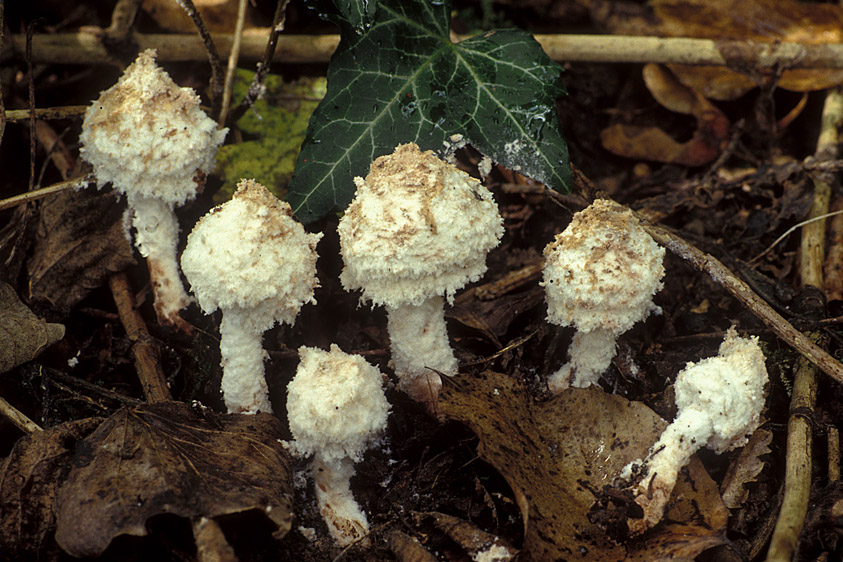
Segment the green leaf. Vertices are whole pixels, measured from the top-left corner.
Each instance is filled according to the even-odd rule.
[[[215,202],[220,203],[227,201],[236,189],[236,185],[242,178],[253,178],[265,186],[277,197],[284,197],[286,187],[289,183],[310,117],[325,93],[326,83],[324,78],[303,78],[293,82],[284,82],[280,76],[269,74],[264,83],[266,90],[263,98],[257,101],[237,122],[237,126],[249,140],[221,147],[217,154],[218,172],[223,179],[223,185],[215,195]],[[254,77],[254,72],[238,69],[235,76],[233,95],[235,106],[246,93]]]
[[[517,30],[494,30],[455,44],[449,40],[449,4],[442,0],[381,0],[371,25],[362,35],[355,32],[349,19],[338,16],[342,40],[329,65],[327,93],[313,115],[286,197],[300,220],[307,223],[348,205],[354,195],[353,176],[365,176],[373,159],[393,151],[396,145],[413,141],[423,149],[443,150],[453,135],[460,135],[477,149],[508,168],[521,172],[557,190],[568,191],[571,176],[566,145],[559,131],[555,100],[565,93],[560,81],[561,67],[549,59],[531,35]]]

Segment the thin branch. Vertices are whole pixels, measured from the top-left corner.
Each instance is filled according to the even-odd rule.
[[[224,84],[224,78],[222,61],[214,41],[201,16],[193,3],[193,0],[179,0],[179,4],[184,8],[196,27],[198,31],[211,66],[210,96],[212,101],[212,115],[219,115],[219,110],[222,99],[222,95]],[[165,58],[161,58],[161,53],[159,52],[159,60],[169,60]],[[142,49],[149,48],[142,45]]]
[[[42,431],[42,428],[24,414],[18,410],[2,397],[0,397],[0,413],[25,433],[30,434],[37,432]]]
[[[264,52],[262,60],[257,64],[257,68],[255,76],[246,95],[232,113],[232,119],[235,123],[255,101],[260,97],[265,79],[270,70],[272,61],[275,54],[280,32],[284,29],[286,18],[286,10],[289,0],[278,0],[276,4],[276,9],[273,20],[273,24],[270,28],[269,37]]]
[[[3,96],[3,85],[0,79],[0,144],[2,144],[3,135],[4,135],[7,117],[6,114]],[[4,2],[0,0],[0,46],[1,48],[3,43],[4,19]]]
[[[677,37],[673,38],[638,36],[539,34],[534,36],[552,60],[571,62],[626,63],[663,63],[722,66],[762,69],[825,68],[843,68],[843,44],[819,44],[698,39]],[[86,30],[69,34],[40,34],[33,37],[33,62],[86,64],[114,62],[94,32]],[[208,35],[203,49],[203,40],[191,34],[135,34],[134,38],[142,49],[153,48],[158,50],[160,61],[199,61],[209,56],[208,41],[219,45],[220,52],[228,55],[234,40],[233,34]],[[328,62],[339,41],[339,35],[291,35],[278,38],[278,50],[273,59],[291,63]],[[240,59],[261,60],[271,29],[256,29],[244,34]],[[25,40],[15,34],[12,41],[16,50],[23,51]],[[223,68],[218,59],[220,73]],[[460,36],[456,39],[464,39],[469,36]]]
[[[43,198],[47,196],[79,187],[94,179],[91,175],[85,175],[64,181],[39,189],[1,200],[0,201],[0,211]]]
[[[125,42],[130,36],[131,32],[137,12],[142,4],[143,0],[119,0],[112,11],[112,16],[110,25],[105,30],[105,35],[114,42]]]
[[[36,108],[34,111],[36,119],[64,119],[77,117],[84,114],[88,106],[79,105],[75,106],[68,106],[45,108]],[[16,109],[5,111],[5,117],[7,121],[17,121],[29,119],[32,113],[29,109]]]
[[[224,126],[228,115],[232,92],[235,74],[239,57],[243,29],[245,20],[247,0],[239,0],[237,18],[235,26],[234,39],[228,58],[224,85],[220,110],[217,122],[222,127]]]

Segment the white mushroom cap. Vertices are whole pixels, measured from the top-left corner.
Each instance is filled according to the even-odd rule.
[[[127,195],[131,203],[136,196],[158,198],[171,206],[179,206],[194,198],[197,190],[197,178],[214,170],[216,149],[224,140],[228,129],[218,129],[217,124],[201,110],[199,97],[192,89],[179,87],[154,61],[155,50],[146,50],[128,67],[115,85],[104,91],[86,111],[80,137],[82,157],[93,165],[99,184],[111,182],[118,191]]]
[[[295,441],[293,451],[301,457],[316,453],[324,462],[333,464],[345,458],[359,461],[363,452],[386,426],[389,409],[382,387],[382,375],[378,369],[365,361],[362,356],[345,354],[335,343],[328,352],[316,348],[300,347],[299,352],[301,360],[295,376],[288,386],[287,412],[290,429]]]
[[[662,286],[664,250],[644,231],[631,211],[610,200],[596,200],[591,206],[575,214],[570,224],[544,251],[546,261],[543,280],[548,306],[548,321],[558,325],[574,325],[578,330],[587,332],[600,328],[620,335],[657,308],[652,302],[652,297]]]
[[[490,193],[479,181],[436,157],[432,151],[422,152],[416,144],[399,145],[392,154],[379,157],[372,164],[367,179],[356,178],[357,194],[340,221],[338,229],[345,267],[340,278],[345,290],[362,289],[364,298],[377,305],[384,304],[395,307],[411,304],[417,306],[429,297],[445,295],[450,302],[455,292],[468,283],[478,280],[486,271],[485,254],[497,245],[503,233],[502,219]]]
[[[248,312],[248,327],[255,332],[263,332],[278,322],[293,324],[303,304],[313,301],[313,290],[317,285],[315,247],[323,234],[307,234],[302,225],[293,219],[290,205],[274,197],[266,188],[253,180],[242,180],[231,200],[213,209],[198,221],[188,238],[188,242],[181,258],[182,269],[202,309],[208,314],[219,308],[224,311],[238,309]]]

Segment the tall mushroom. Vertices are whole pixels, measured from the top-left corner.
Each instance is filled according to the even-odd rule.
[[[551,391],[559,392],[569,386],[584,387],[594,384],[609,366],[615,354],[617,337],[658,309],[651,299],[662,286],[664,248],[660,247],[641,226],[630,210],[610,200],[596,200],[591,206],[575,214],[569,226],[545,248],[544,285],[548,307],[548,319],[551,323],[564,326],[573,325],[577,330],[569,350],[570,361],[547,379]]]
[[[363,537],[369,530],[367,517],[355,500],[350,489],[350,480],[355,471],[354,463],[361,460],[362,454],[386,427],[389,406],[382,388],[382,376],[379,370],[365,361],[362,356],[346,354],[333,344],[329,352],[314,348],[301,347],[299,351],[301,360],[295,376],[288,386],[287,412],[290,429],[294,439],[292,450],[296,455],[304,457],[312,455],[311,469],[316,485],[315,489],[318,506],[332,536],[340,545],[345,546]]]
[[[401,389],[434,412],[441,381],[437,372],[450,376],[457,372],[457,362],[449,343],[444,316],[444,299],[452,302],[454,293],[466,284],[478,280],[486,271],[486,253],[498,244],[503,232],[502,220],[490,193],[479,181],[436,157],[432,151],[422,152],[416,144],[399,145],[392,154],[379,157],[372,164],[367,179],[355,178],[358,192],[339,223],[340,246],[345,266],[340,278],[345,290],[362,289],[363,299],[386,306],[393,364]]]
[[[642,532],[660,521],[677,480],[679,470],[687,464],[694,453],[704,446],[720,453],[745,445],[749,435],[758,428],[765,399],[764,388],[768,380],[764,356],[756,337],[742,339],[733,328],[728,331],[717,356],[688,364],[677,376],[674,386],[677,415],[650,450],[643,462],[647,474],[635,487],[637,494],[636,502],[643,507],[644,518],[629,520],[630,531],[634,533]],[[638,461],[627,466],[621,476],[628,477],[632,474],[632,466],[642,462]]]
[[[221,129],[201,110],[199,97],[192,89],[178,87],[165,71],[155,64],[155,50],[146,50],[128,67],[115,85],[104,91],[86,111],[80,136],[81,156],[92,165],[99,186],[109,183],[127,198],[138,251],[147,258],[158,320],[164,324],[188,328],[178,314],[190,301],[179,276],[177,253],[179,227],[173,208],[193,199],[204,184],[205,175],[214,170],[216,150],[226,137],[227,129]]]
[[[313,291],[317,284],[315,247],[322,234],[307,234],[301,225],[293,219],[290,206],[274,197],[266,188],[253,180],[242,180],[231,200],[213,209],[198,221],[190,234],[181,259],[182,268],[201,307],[206,314],[211,314],[218,308],[222,310],[220,349],[223,369],[221,388],[229,412],[251,413],[272,411],[264,378],[262,334],[277,322],[293,325],[303,303],[313,302]]]

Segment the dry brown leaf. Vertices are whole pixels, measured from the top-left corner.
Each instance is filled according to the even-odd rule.
[[[27,306],[23,304],[11,286],[0,281],[0,373],[3,373],[38,356],[44,349],[64,337],[65,329],[63,325],[54,323],[48,323],[34,315]]]
[[[102,553],[114,538],[123,534],[142,536],[146,534],[146,522],[151,516],[167,513],[189,518],[214,517],[255,509],[263,512],[277,527],[274,537],[281,538],[289,530],[292,519],[292,474],[288,455],[280,445],[281,425],[278,419],[268,414],[247,415],[203,413],[177,402],[164,402],[119,410],[76,447],[70,471],[58,494],[56,540],[65,551],[74,556],[96,556]]]
[[[195,26],[180,3],[172,0],[143,0],[142,8],[159,26],[168,31],[180,33],[196,33]],[[209,31],[216,33],[233,32],[237,15],[239,0],[194,0],[194,4],[199,12]],[[253,27],[252,18],[247,6],[246,29]]]
[[[608,11],[594,11],[595,15],[612,33],[705,38],[718,40],[786,41],[816,44],[843,42],[843,9],[839,5],[791,0],[651,0],[648,5],[649,11],[643,11],[635,16],[616,17]],[[679,65],[669,65],[671,69],[682,83],[711,99],[724,100],[737,99],[765,79],[753,68],[741,68],[736,64],[733,70],[722,67]],[[824,89],[843,84],[843,70],[829,69],[796,69],[784,71],[778,84],[782,88],[800,92]],[[753,54],[733,44],[720,47],[727,61],[752,60]]]
[[[122,220],[123,206],[116,204],[114,194],[84,190],[60,193],[45,201],[41,209],[34,252],[27,265],[30,278],[30,298],[46,300],[55,306],[71,308],[85,297],[92,290],[100,286],[110,274],[124,269],[134,263],[132,248],[127,240]]]
[[[731,465],[721,485],[721,495],[725,505],[731,509],[736,509],[742,506],[749,494],[744,485],[754,482],[766,464],[759,458],[771,452],[769,446],[772,440],[772,432],[763,428],[755,431],[746,445]]]
[[[68,467],[77,441],[85,437],[103,421],[99,417],[71,422],[22,437],[16,444],[0,469],[0,544],[2,548],[2,558],[10,560],[45,560],[54,558],[60,550],[52,537],[55,527],[55,502],[58,488]]]
[[[479,559],[484,553],[494,553],[493,561],[504,562],[511,559],[517,555],[519,551],[500,538],[494,535],[481,530],[473,524],[456,517],[437,512],[431,512],[423,514],[432,518],[435,526],[447,534],[452,540],[458,544],[475,560]],[[485,556],[492,557],[488,554]]]
[[[697,128],[691,139],[680,144],[659,127],[646,127],[624,124],[614,124],[601,132],[601,142],[606,149],[621,156],[691,166],[700,166],[712,161],[719,155],[721,146],[728,139],[730,123],[723,113],[698,92],[681,84],[672,73],[663,66],[648,63],[642,71],[646,85],[657,101],[671,111],[691,115],[697,119]]]
[[[722,542],[728,514],[720,499],[718,488],[695,457],[689,466],[687,477],[681,477],[673,496],[675,502],[662,524],[641,537],[620,545],[610,541],[602,529],[588,519],[588,513],[595,501],[594,493],[610,483],[628,462],[643,457],[667,424],[645,405],[607,394],[596,388],[570,389],[548,402],[537,403],[508,376],[492,372],[479,375],[453,377],[444,385],[439,407],[445,415],[468,425],[480,438],[478,453],[502,474],[511,486],[525,523],[525,538],[522,554],[533,560],[571,559],[572,553],[581,561],[660,560],[695,557],[698,553]]]

